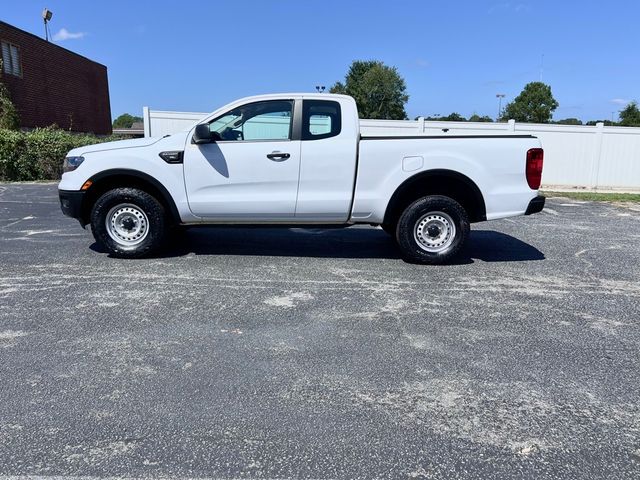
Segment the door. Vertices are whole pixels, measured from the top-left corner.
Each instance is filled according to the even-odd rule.
[[[292,140],[293,110],[294,100],[273,100],[246,104],[235,108],[211,121],[209,125],[214,141],[208,144],[194,145],[188,139],[184,155],[184,170],[186,190],[190,209],[196,215],[212,219],[235,221],[264,221],[285,220],[293,218],[295,211],[300,163],[300,140]]]
[[[344,111],[339,102],[334,100],[305,99],[303,100],[301,134],[301,162],[300,177],[296,210],[296,219],[331,223],[348,221],[355,182],[358,133],[356,120],[357,112],[346,103]]]

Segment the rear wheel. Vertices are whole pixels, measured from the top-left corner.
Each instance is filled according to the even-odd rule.
[[[441,264],[450,261],[462,248],[468,237],[470,229],[468,215],[462,206],[451,198],[443,196],[428,196],[417,200],[407,207],[400,217],[396,231],[396,238],[404,258],[409,262],[428,264]]]
[[[132,188],[117,188],[104,193],[94,204],[91,214],[91,220],[92,232],[96,241],[112,255],[122,258],[138,258],[149,254],[157,250],[164,242],[167,232],[167,222],[164,207],[156,198],[144,191]]]

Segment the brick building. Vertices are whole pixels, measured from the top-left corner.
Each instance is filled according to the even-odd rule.
[[[0,41],[2,64],[0,71],[0,79],[7,86],[14,104],[20,116],[21,126],[25,128],[43,127],[55,124],[64,129],[79,132],[91,132],[97,134],[110,134],[112,129],[107,72],[106,67],[39,37],[0,21]]]

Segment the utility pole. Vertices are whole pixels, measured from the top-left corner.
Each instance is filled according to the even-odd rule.
[[[505,98],[506,95],[501,93],[499,93],[495,95],[498,98],[499,102],[497,119],[495,120],[499,121],[500,120],[501,112],[501,107],[502,99]]]

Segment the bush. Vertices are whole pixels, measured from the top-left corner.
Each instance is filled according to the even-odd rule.
[[[6,86],[0,81],[0,129],[8,129],[15,130],[19,129],[20,122],[19,121],[19,117],[16,109],[11,100],[9,92]],[[0,60],[0,69],[3,63]]]
[[[87,134],[75,134],[53,127],[39,128],[27,132],[0,129],[0,180],[7,181],[53,180],[61,178],[63,161],[69,150],[86,145],[116,140],[121,138],[116,136],[106,137],[99,137]]]

